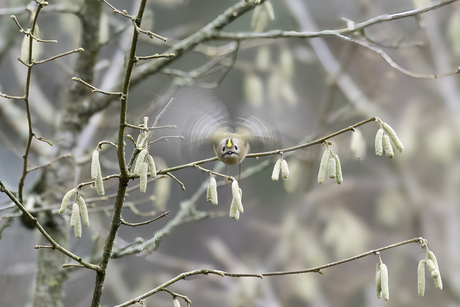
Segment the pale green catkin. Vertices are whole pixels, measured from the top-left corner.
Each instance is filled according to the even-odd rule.
[[[425,267],[426,261],[422,259],[419,263],[418,266],[417,272],[418,288],[418,295],[422,297],[424,296],[425,290]]]
[[[338,155],[336,154],[333,155],[333,156],[336,162],[336,181],[339,185],[340,184],[343,182],[343,178],[342,173],[340,160]]]
[[[383,262],[380,266],[381,276],[381,280],[382,294],[383,298],[387,301],[389,300],[389,282],[388,269],[387,267]]]
[[[332,156],[329,160],[328,165],[328,170],[329,178],[334,179],[336,178],[336,161]]]
[[[105,195],[105,194],[102,177],[101,168],[99,160],[99,151],[96,149],[93,153],[92,157],[91,170],[91,178],[95,181],[95,185],[94,185],[98,195],[102,196]]]
[[[428,259],[426,262],[427,267],[430,272],[433,273],[431,272],[436,272],[437,270],[437,268],[434,263],[431,259]]]
[[[148,163],[143,162],[141,167],[139,175],[140,179],[140,191],[141,193],[145,193],[147,186],[147,178],[148,168]]]
[[[323,153],[322,158],[320,164],[318,175],[318,183],[321,184],[324,182],[328,165],[328,163],[330,155],[330,151],[327,147],[326,149]]]
[[[173,300],[173,307],[181,307],[179,300],[176,298]]]
[[[366,152],[366,143],[361,131],[359,129],[355,129],[351,136],[350,147],[351,152],[353,153],[355,158],[359,161],[365,156]]]
[[[435,255],[432,251],[428,251],[428,258],[432,260],[436,268],[439,270],[439,267],[436,256]]]
[[[76,226],[74,228],[74,233],[76,238],[81,238],[82,234],[82,226],[80,218],[78,218]]]
[[[230,211],[228,216],[236,221],[238,221],[239,220],[240,212],[238,208],[238,206],[233,199],[231,203]]]
[[[282,159],[278,159],[275,164],[273,169],[271,177],[272,181],[278,181],[280,173],[281,167],[281,163]]]
[[[381,273],[380,266],[380,262],[378,262],[376,268],[375,282],[376,284],[377,297],[380,299],[382,294],[381,279]]]
[[[283,159],[281,162],[281,175],[284,180],[286,180],[288,178],[289,174],[289,168],[286,160]]]
[[[383,123],[382,126],[385,131],[386,131],[396,148],[400,153],[403,151],[404,147],[402,143],[398,137],[396,133],[391,126],[390,127],[387,123]]]
[[[232,196],[233,198],[232,203],[234,202],[237,207],[238,211],[241,213],[245,212],[244,211],[242,204],[242,193],[240,187],[239,189],[238,181],[234,180],[233,179],[232,186]]]
[[[99,175],[95,180],[95,188],[98,194],[98,195],[103,196],[105,195],[105,192],[103,182],[102,176],[100,172],[99,171]]]
[[[441,290],[443,289],[443,285],[442,281],[441,276],[439,273],[436,277],[433,277],[435,286],[437,289]]]
[[[438,263],[435,254],[431,251],[428,252],[428,257],[427,264],[428,266],[428,262],[432,262],[434,266],[436,269],[432,271],[430,270],[431,271],[431,275],[433,278],[435,285],[437,289],[441,290],[443,289],[443,285],[441,276]]]
[[[148,165],[150,177],[152,178],[156,177],[157,173],[156,166],[153,158],[150,154],[147,158]]]
[[[384,131],[381,127],[377,132],[376,134],[375,141],[375,151],[376,155],[381,156],[382,156],[383,152],[383,139]]]
[[[77,188],[73,188],[75,189],[72,189],[65,194],[62,200],[61,205],[59,212],[62,214],[66,210],[67,206],[67,205],[69,201],[77,192]]]
[[[388,158],[392,158],[394,156],[394,152],[391,144],[389,136],[385,134],[384,136],[383,134],[383,141],[382,139],[383,146],[385,153],[385,154]]]
[[[142,141],[143,141],[145,136],[143,136],[145,135],[141,132],[138,137],[136,141],[136,146],[138,149],[142,148]]]
[[[208,202],[211,202],[211,180],[210,178],[210,183],[208,185],[207,190],[207,194],[206,198]]]
[[[218,203],[217,184],[216,180],[213,176],[212,178],[211,176],[207,191],[207,200],[211,202],[212,204],[217,205]]]
[[[77,224],[80,219],[80,215],[79,206],[77,203],[74,203],[72,207],[72,212],[70,221],[70,225],[72,228],[76,227]]]
[[[138,155],[136,161],[134,171],[134,175],[139,176],[140,174],[141,169],[143,165],[145,158],[146,154],[147,156],[148,151],[147,149],[143,149]]]
[[[87,208],[85,201],[82,196],[79,195],[77,198],[77,202],[83,223],[85,226],[89,226],[90,222],[89,223],[89,218]]]
[[[93,151],[91,163],[91,178],[95,181],[98,176],[101,176],[101,170],[99,158],[99,149],[98,151],[97,149]]]

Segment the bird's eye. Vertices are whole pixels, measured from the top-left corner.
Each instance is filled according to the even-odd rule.
[[[238,146],[235,145],[234,149],[237,150],[238,150]]]
[[[223,152],[225,152],[225,145],[222,149]]]

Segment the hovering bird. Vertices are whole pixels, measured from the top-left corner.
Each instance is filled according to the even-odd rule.
[[[193,151],[201,151],[211,147],[220,161],[227,165],[239,165],[239,178],[241,175],[241,163],[246,157],[252,145],[259,148],[264,147],[268,143],[274,143],[275,139],[273,131],[266,122],[258,118],[251,116],[245,119],[241,118],[236,118],[233,122],[224,104],[210,90],[198,89],[194,88],[192,89],[181,89],[178,94],[178,102],[184,100],[184,104],[181,112],[185,118],[183,132],[186,141]]]

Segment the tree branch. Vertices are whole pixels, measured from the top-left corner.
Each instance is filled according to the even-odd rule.
[[[143,294],[133,299],[122,304],[117,305],[114,307],[126,307],[135,304],[148,297],[158,292],[163,291],[167,287],[190,276],[199,275],[210,275],[208,274],[218,275],[222,277],[255,277],[263,279],[263,277],[287,275],[310,273],[318,273],[322,274],[321,270],[355,260],[378,253],[378,252],[390,249],[410,243],[418,243],[422,246],[426,245],[426,240],[421,237],[418,237],[373,250],[367,252],[353,257],[305,270],[272,272],[259,274],[251,273],[230,273],[218,270],[210,270],[204,269],[185,272],[178,275],[174,278]]]

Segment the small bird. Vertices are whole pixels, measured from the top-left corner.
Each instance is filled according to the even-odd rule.
[[[239,165],[241,177],[241,163],[249,152],[251,145],[263,148],[266,144],[275,140],[272,130],[265,121],[252,116],[245,119],[241,118],[232,121],[228,112],[225,106],[210,90],[198,89],[187,89],[185,95],[188,99],[182,111],[185,115],[185,121],[183,131],[186,140],[193,150],[200,151],[204,148],[213,148],[216,155],[220,161],[227,165]],[[184,95],[182,92],[180,96]]]

